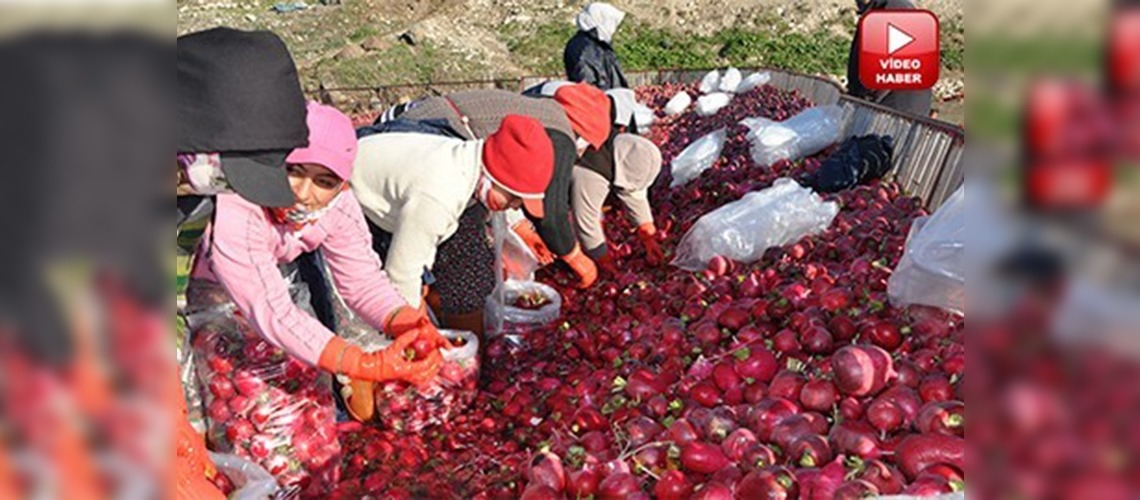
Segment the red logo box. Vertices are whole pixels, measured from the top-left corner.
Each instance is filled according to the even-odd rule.
[[[865,15],[860,22],[860,57],[859,78],[866,88],[878,90],[919,90],[931,88],[938,81],[940,64],[939,21],[932,12],[924,10],[876,10]]]

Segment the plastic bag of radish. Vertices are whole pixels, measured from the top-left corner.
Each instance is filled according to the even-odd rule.
[[[485,318],[486,332],[489,337],[498,335],[521,336],[539,326],[548,324],[554,321],[561,315],[562,296],[553,288],[545,284],[532,281],[506,280],[486,299]]]
[[[397,381],[384,382],[376,384],[374,397],[376,402],[377,417],[382,427],[397,431],[418,432],[429,426],[441,424],[454,416],[466,411],[474,400],[479,373],[479,343],[473,332],[441,329],[441,334],[452,342],[453,347],[442,351],[444,362],[436,379],[421,388]],[[382,349],[391,343],[388,339],[381,339],[368,349]]]
[[[207,443],[211,450],[250,459],[265,469],[285,488],[293,487],[305,495],[323,495],[332,489],[339,477],[341,451],[336,432],[336,413],[329,374],[289,356],[285,351],[268,344],[240,315],[227,298],[212,308],[198,309],[191,317],[192,345],[198,379],[206,389]],[[216,289],[201,293],[203,289],[220,286],[198,282],[191,303],[201,307],[203,296],[226,297]]]
[[[229,454],[209,453],[210,458],[216,467],[218,472],[214,482],[229,500],[260,500],[273,497],[281,490],[276,481],[266,470],[248,459],[235,455]]]

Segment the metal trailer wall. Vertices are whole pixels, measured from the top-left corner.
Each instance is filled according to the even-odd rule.
[[[966,145],[964,129],[945,122],[904,113],[846,95],[835,82],[819,77],[771,68],[741,68],[742,72],[767,71],[772,75],[768,84],[789,91],[795,91],[818,105],[838,104],[846,110],[845,136],[872,134],[892,135],[895,141],[894,169],[891,176],[899,182],[904,191],[923,200],[928,210],[935,211],[964,181],[963,153]],[[327,103],[333,92],[363,96],[372,110],[382,110],[399,102],[399,96],[420,96],[437,95],[477,88],[524,89],[547,80],[560,79],[561,75],[482,81],[449,82],[346,89],[323,89],[309,93]],[[655,85],[666,83],[696,83],[710,70],[659,70],[627,73],[630,86]]]

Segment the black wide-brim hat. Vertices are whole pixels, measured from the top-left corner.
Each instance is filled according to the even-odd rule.
[[[180,153],[220,153],[222,169],[235,192],[258,205],[275,207],[293,205],[294,199],[285,168],[285,158],[293,149],[308,146],[305,105],[295,65],[285,45],[275,34],[265,31],[243,31],[226,28],[217,28],[182,36],[177,39],[178,103],[177,107],[179,132],[177,148]]]

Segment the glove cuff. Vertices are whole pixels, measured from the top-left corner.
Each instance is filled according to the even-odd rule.
[[[383,327],[384,332],[394,338],[411,331],[412,327],[417,323],[421,315],[419,311],[408,306],[399,306],[389,316]]]
[[[340,337],[334,336],[326,343],[318,362],[318,366],[332,373],[353,376],[352,371],[360,365],[360,360],[363,353],[359,347],[349,343]]]
[[[642,239],[649,239],[654,238],[657,233],[657,230],[653,222],[647,222],[640,225],[637,230],[638,236]]]

